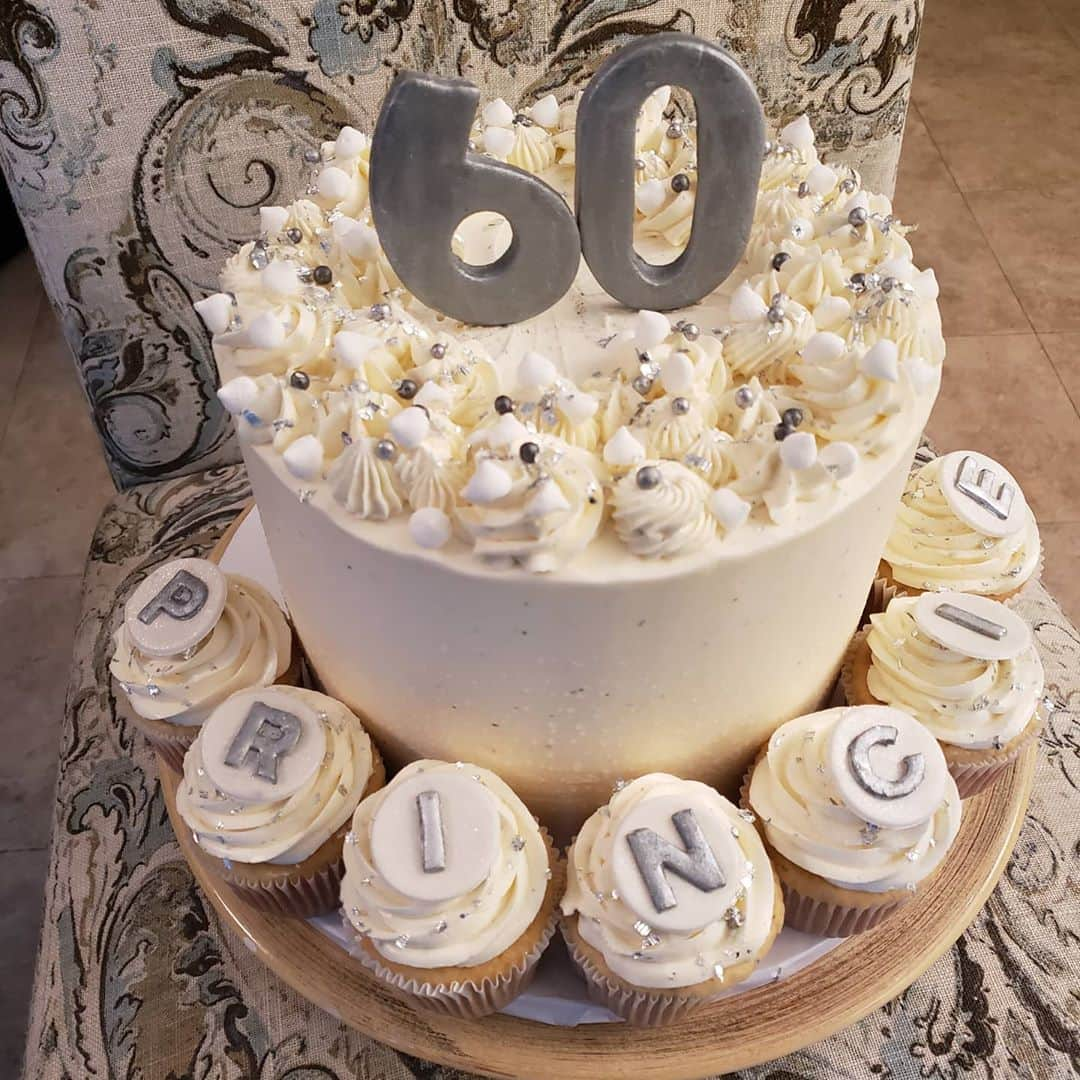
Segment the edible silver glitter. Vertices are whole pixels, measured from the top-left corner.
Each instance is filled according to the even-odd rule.
[[[433,932],[437,934],[443,934],[448,928],[448,922],[445,920],[441,920],[433,929]]]
[[[723,981],[725,977],[725,971],[724,966],[718,963],[713,965],[713,977],[719,981]]]
[[[400,934],[393,942],[394,946],[400,949],[406,949],[409,943],[409,935],[405,934]]]
[[[522,851],[526,845],[524,838],[517,834],[511,841],[511,847],[513,851],[518,852]]]
[[[737,929],[744,924],[744,916],[739,908],[732,906],[726,910],[723,917],[726,924],[730,929]]]
[[[638,935],[642,937],[647,937],[651,934],[652,930],[651,926],[643,920],[638,920],[633,923],[633,928]]]

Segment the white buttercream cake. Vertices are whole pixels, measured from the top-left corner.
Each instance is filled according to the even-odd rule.
[[[466,326],[425,307],[404,288],[381,250],[368,201],[368,138],[350,127],[323,147],[306,194],[288,207],[263,207],[260,237],[228,260],[219,292],[196,305],[213,334],[225,405],[234,415],[263,524],[295,626],[325,690],[360,713],[391,762],[465,758],[496,770],[554,830],[569,831],[605,802],[615,781],[661,770],[734,792],[754,753],[783,721],[822,707],[859,619],[920,435],[938,391],[944,352],[933,271],[916,269],[906,233],[885,197],[866,192],[853,169],[820,161],[804,117],[766,146],[752,234],[740,266],[713,295],[682,312],[627,311],[600,290],[584,262],[568,295],[541,316],[507,328]],[[664,90],[647,99],[638,126],[636,247],[653,262],[671,260],[689,236],[696,183],[694,126]],[[548,97],[521,114],[496,101],[481,111],[473,136],[478,149],[535,173],[569,197],[573,187],[575,105]],[[507,222],[491,215],[462,223],[458,251],[469,263],[489,262],[509,241]]]

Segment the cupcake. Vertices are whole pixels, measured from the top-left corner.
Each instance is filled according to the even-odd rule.
[[[1043,721],[1039,711],[1045,675],[1028,626],[1014,611],[988,598],[950,592],[895,597],[883,613],[871,615],[869,627],[855,637],[844,664],[843,683],[849,705],[883,704],[899,708],[917,718],[938,740],[962,799],[979,792],[995,779],[1037,735]]]
[[[590,997],[637,1026],[655,1026],[670,1022],[712,1000],[729,987],[750,976],[773,943],[785,918],[781,891],[764,846],[752,824],[753,816],[739,809],[707,785],[656,772],[619,787],[610,800],[586,821],[568,852],[568,886],[561,905],[563,934],[573,959],[585,979]]]
[[[183,779],[177,791],[177,810],[220,877],[245,898],[264,910],[306,917],[335,910],[343,871],[342,850],[348,822],[362,798],[381,787],[385,778],[381,758],[357,718],[342,704],[320,693],[292,687],[277,686],[239,691],[212,712],[184,758]]]
[[[174,560],[157,568],[139,585],[126,604],[124,618],[115,634],[110,671],[128,698],[137,726],[171,766],[180,771],[186,751],[212,710],[238,690],[274,684],[300,683],[300,654],[284,614],[267,591],[253,581],[225,574],[212,562],[194,558]]]
[[[899,511],[885,548],[881,573],[907,593],[953,590],[1004,600],[1018,592],[1040,567],[1040,540],[1035,518],[1014,478],[999,464],[976,451],[957,451],[923,465],[909,476]]]
[[[539,959],[554,932],[564,873],[550,839],[515,793],[491,771],[472,765],[421,759],[402,770],[388,786],[363,801],[356,811],[345,847],[345,875],[340,892],[345,921],[356,937],[356,956],[381,981],[423,1009],[465,1018],[481,1017],[502,1009],[530,983]]]
[[[944,858],[960,827],[961,802],[941,749],[931,733],[907,713],[885,706],[836,707],[795,719],[781,726],[758,758],[743,786],[743,802],[755,815],[783,888],[788,925],[805,932],[826,936],[846,936],[865,931],[908,900],[925,884]]]

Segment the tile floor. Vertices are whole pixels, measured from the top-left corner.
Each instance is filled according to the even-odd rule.
[[[1072,210],[1080,189],[1080,17],[1072,0],[929,0],[896,198],[898,214],[921,225],[913,240],[920,263],[935,266],[942,286],[941,308],[950,351],[944,388],[930,430],[943,449],[973,444],[1006,462],[1019,478],[1039,517],[1047,555],[1046,582],[1075,620],[1080,620],[1080,579],[1071,572],[1080,558],[1080,310],[1074,294],[1080,264],[1080,220]],[[0,738],[17,738],[21,753],[0,759],[0,951],[4,957],[0,1019],[0,1076],[14,1076],[21,1055],[24,1012],[41,909],[35,901],[46,872],[49,819],[67,665],[79,603],[79,580],[96,516],[112,490],[71,364],[28,254],[0,267],[0,307],[6,324],[0,346],[0,607],[0,683],[5,693]]]

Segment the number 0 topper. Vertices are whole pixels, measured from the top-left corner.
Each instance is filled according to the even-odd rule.
[[[405,285],[426,305],[465,322],[491,326],[522,321],[549,308],[571,287],[583,253],[598,282],[613,297],[629,307],[668,310],[689,305],[707,295],[727,277],[742,255],[751,227],[765,137],[763,113],[751,81],[733,59],[713,43],[683,33],[648,35],[613,55],[597,70],[579,104],[576,132],[576,221],[562,198],[547,184],[525,171],[466,150],[480,92],[469,81],[408,72],[400,74],[390,88],[376,124],[371,151],[370,194],[375,225],[389,261]],[[689,90],[697,107],[698,179],[691,237],[685,250],[669,265],[648,264],[633,249],[635,170],[634,132],[638,113],[647,96],[664,84]],[[510,222],[514,236],[506,253],[487,267],[467,264],[450,250],[454,230],[465,217],[482,210],[502,213]]]

